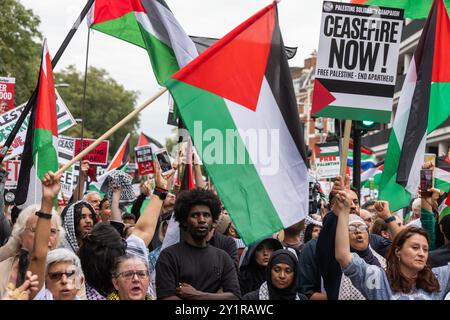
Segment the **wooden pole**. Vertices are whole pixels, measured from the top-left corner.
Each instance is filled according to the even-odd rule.
[[[340,158],[341,163],[340,170],[340,176],[345,179],[346,172],[346,168],[348,155],[348,151],[350,136],[351,130],[352,120],[345,120],[345,125],[343,141]]]
[[[167,91],[167,88],[163,88],[152,97],[146,101],[132,112],[111,128],[101,136],[93,143],[90,145],[71,160],[68,163],[58,170],[56,174],[60,174],[69,168],[75,163],[81,159],[90,152],[103,141],[113,134],[115,132],[149,105],[157,99],[163,94]]]

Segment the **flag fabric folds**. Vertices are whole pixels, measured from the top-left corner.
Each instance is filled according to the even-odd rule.
[[[195,44],[188,36],[175,18],[173,14],[164,0],[96,0],[91,11],[89,22],[91,28],[146,49],[149,55],[155,76],[159,84],[163,86],[166,80],[174,73],[189,62],[198,55]]]
[[[450,61],[448,54],[450,47],[450,22],[443,0],[435,0],[427,20],[404,82],[390,138],[382,177],[380,183],[380,193],[379,198],[390,202],[390,208],[394,211],[406,206],[417,191],[420,180],[420,170],[424,160],[426,137],[448,118],[450,111]]]
[[[31,194],[31,189],[36,195],[38,181],[33,182],[32,188],[29,188],[30,182],[34,181],[36,174],[41,181],[45,174],[49,171],[57,172],[58,168],[58,133],[57,118],[56,99],[52,66],[50,55],[47,46],[46,39],[43,43],[42,56],[38,84],[38,92],[35,106],[32,110],[27,132],[19,175],[19,181],[15,196],[15,203],[18,205],[24,204]],[[33,202],[41,200],[34,197],[28,200]]]
[[[295,94],[278,22],[276,3],[273,3],[250,18],[217,42],[196,59],[171,77],[167,85],[178,106],[182,120],[191,135],[196,148],[220,198],[223,202],[244,242],[248,244],[270,235],[303,219],[308,212],[308,173],[302,127],[299,121]],[[259,157],[262,148],[254,145],[245,135],[253,133],[267,144],[270,135],[271,147],[280,148],[271,152],[270,165],[266,165]],[[204,138],[195,131],[214,133],[224,138],[222,144]],[[227,139],[231,133],[234,139]]]

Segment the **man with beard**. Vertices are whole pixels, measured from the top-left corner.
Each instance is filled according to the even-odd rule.
[[[231,300],[240,298],[239,282],[233,262],[227,253],[208,244],[208,234],[214,224],[218,219],[221,209],[220,201],[216,195],[210,191],[199,189],[193,189],[179,194],[175,203],[175,218],[179,223],[184,232],[182,241],[163,250],[160,255],[156,267],[156,290],[158,299],[175,300],[183,299],[192,300]]]

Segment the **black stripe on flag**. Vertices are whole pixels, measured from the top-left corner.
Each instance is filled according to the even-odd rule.
[[[435,41],[437,6],[434,1],[432,11],[429,16],[424,27],[419,43],[414,54],[414,60],[416,64],[416,69],[417,77],[416,84],[413,95],[412,102],[401,152],[399,164],[397,172],[397,183],[406,187],[409,177],[418,148],[427,131],[429,106],[433,62]]]
[[[273,95],[275,99],[288,129],[296,145],[299,152],[308,167],[304,138],[303,124],[299,120],[299,116],[293,83],[281,34],[278,23],[278,11],[277,11],[273,33],[271,47],[266,67],[265,76],[271,89]]]
[[[315,79],[320,80],[321,84],[331,92],[340,93],[360,95],[365,95],[383,97],[392,98],[394,94],[395,90],[395,85],[387,85],[371,83],[366,83],[350,81],[339,80],[318,78]]]

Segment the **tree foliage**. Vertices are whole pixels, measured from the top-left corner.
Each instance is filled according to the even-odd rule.
[[[17,0],[1,0],[0,7],[0,76],[10,76],[16,78],[15,97],[15,106],[27,101],[31,95],[36,85],[40,60],[41,44],[41,35],[38,29],[41,20],[33,14],[32,10],[28,10]]]
[[[127,90],[110,77],[106,70],[90,67],[88,70],[86,98],[83,121],[84,121],[84,138],[97,138],[134,110],[137,98],[137,92]],[[59,73],[55,73],[55,83],[66,83],[70,86],[58,90],[62,98],[75,118],[82,118],[83,93],[84,81],[84,74],[79,72],[74,66],[70,66]],[[139,119],[137,116],[121,128],[109,138],[110,142],[110,156],[114,155],[127,133],[131,133],[135,135],[139,124]],[[79,137],[81,133],[81,124],[63,133],[75,137]],[[132,140],[137,140],[134,136]]]

